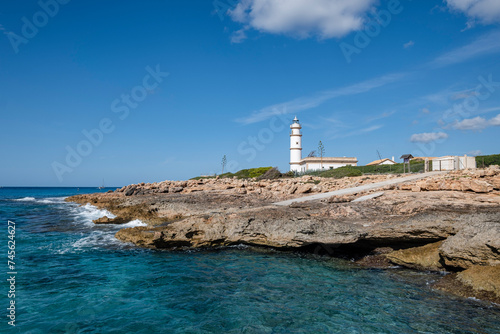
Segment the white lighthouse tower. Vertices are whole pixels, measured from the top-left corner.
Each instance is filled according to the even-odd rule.
[[[302,142],[301,126],[296,116],[290,126],[291,131],[290,136],[290,170],[294,172],[300,172],[300,166],[302,158],[302,145],[301,140]]]

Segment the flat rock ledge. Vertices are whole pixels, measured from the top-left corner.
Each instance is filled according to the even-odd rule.
[[[112,212],[117,218],[100,218],[96,224],[123,223],[139,218],[149,226],[120,229],[115,235],[119,240],[152,249],[176,250],[219,247],[242,244],[288,250],[292,249],[355,259],[359,264],[383,268],[395,264],[417,270],[446,271],[451,273],[438,282],[434,287],[468,297],[474,297],[500,303],[500,194],[497,181],[500,174],[500,168],[494,167],[485,170],[454,172],[391,188],[373,190],[385,192],[381,196],[359,202],[351,202],[369,193],[362,193],[281,207],[272,205],[273,202],[295,198],[311,192],[324,192],[395,177],[391,176],[359,177],[336,180],[309,177],[297,179],[258,181],[240,180],[208,180],[143,184],[128,186],[111,193],[74,196],[66,200],[84,204],[89,203]],[[458,187],[457,182],[468,186]]]

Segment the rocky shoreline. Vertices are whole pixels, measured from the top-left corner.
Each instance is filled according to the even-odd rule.
[[[336,180],[307,176],[300,178],[269,180],[209,179],[183,181],[166,181],[158,183],[130,185],[109,193],[73,196],[66,200],[83,204],[89,203],[108,210],[118,217],[111,219],[104,217],[94,222],[100,224],[120,224],[139,218],[149,226],[122,229],[115,235],[119,240],[154,249],[180,249],[209,248],[242,244],[287,250],[291,249],[352,259],[361,265],[381,268],[398,265],[418,270],[443,271],[451,273],[435,284],[437,288],[467,297],[474,297],[500,304],[500,167],[493,166],[484,170],[453,172],[395,186],[386,187],[382,196],[362,202],[351,201],[368,193],[332,197],[322,200],[281,207],[271,204],[279,201],[387,180],[399,176],[385,175],[353,177]]]

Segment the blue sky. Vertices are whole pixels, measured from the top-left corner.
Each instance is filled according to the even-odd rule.
[[[500,97],[500,2],[493,0],[451,0],[443,1],[307,0],[133,1],[109,1],[29,0],[4,3],[0,12],[0,167],[0,186],[97,186],[103,181],[109,186],[187,178],[202,174],[220,173],[222,156],[226,154],[230,170],[274,165],[285,171],[289,169],[289,124],[296,114],[303,125],[303,154],[316,149],[319,141],[323,141],[327,156],[356,156],[362,165],[378,158],[377,151],[385,158],[408,153],[420,156],[439,156],[451,154],[499,154]]]

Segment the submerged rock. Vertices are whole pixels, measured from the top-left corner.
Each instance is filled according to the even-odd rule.
[[[120,240],[153,249],[205,248],[242,244],[309,251],[326,248],[332,256],[345,256],[346,252],[363,253],[370,256],[361,261],[366,265],[370,263],[382,268],[388,264],[387,260],[399,265],[421,270],[444,270],[459,271],[480,266],[476,271],[500,265],[500,196],[493,189],[500,170],[492,169],[482,173],[467,171],[436,176],[427,180],[409,183],[398,188],[407,190],[387,190],[380,197],[364,202],[350,202],[364,194],[332,197],[326,200],[292,204],[288,207],[274,206],[274,202],[300,197],[305,194],[336,190],[356,185],[385,180],[388,176],[360,177],[332,180],[308,176],[294,179],[261,180],[214,179],[182,181],[166,181],[158,183],[131,185],[112,193],[83,195],[72,197],[66,200],[84,204],[89,203],[108,210],[118,217],[114,219],[104,218],[96,220],[95,224],[109,224],[139,219],[149,225],[119,230],[115,236]],[[475,271],[464,271],[452,282],[465,286],[477,276]],[[399,249],[386,255],[372,251],[381,248],[386,250],[390,248]],[[463,183],[467,185],[467,191],[461,191]],[[482,194],[472,191],[473,187]]]

